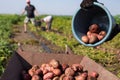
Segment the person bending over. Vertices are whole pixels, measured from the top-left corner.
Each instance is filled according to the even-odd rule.
[[[51,30],[52,20],[53,22],[53,17],[51,16],[48,16],[44,17],[42,20],[41,18],[41,22],[45,22],[46,23],[46,27],[45,25],[46,28],[46,32],[47,31]]]

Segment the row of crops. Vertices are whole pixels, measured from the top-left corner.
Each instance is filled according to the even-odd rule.
[[[63,48],[64,49],[65,49],[65,45],[67,45],[72,49],[75,54],[81,55],[81,54],[89,57],[94,60],[98,63],[102,64],[105,67],[110,71],[114,73],[119,77],[120,77],[120,64],[116,57],[116,54],[114,54],[115,51],[120,49],[120,34],[119,34],[113,39],[112,40],[105,43],[101,45],[104,49],[101,50],[95,49],[92,47],[86,47],[78,43],[76,39],[73,37],[71,28],[72,16],[53,16],[54,19],[52,25],[52,30],[54,30],[50,32],[40,31],[38,32],[34,26],[32,25],[30,25],[30,30],[35,32],[37,34],[42,36],[48,40],[49,40],[54,44]],[[23,17],[21,17],[17,15],[0,15],[0,75],[2,74],[4,70],[8,59],[11,55],[14,50],[16,49],[15,45],[10,42],[11,41],[10,37],[11,37],[13,33],[12,32],[13,25],[18,23],[18,21],[20,25],[22,24],[23,26],[23,23],[20,23],[23,21]],[[115,16],[116,22],[120,24],[120,15],[116,15],[118,16]],[[37,19],[39,19],[45,16],[41,16],[36,18]],[[45,26],[43,23],[42,26]]]
[[[20,19],[19,20],[19,16],[15,15],[0,15],[0,75],[3,73],[8,59],[10,57],[12,53],[15,49],[15,45],[11,44],[11,43],[10,40],[11,42],[10,38],[12,35],[12,25],[17,23]]]

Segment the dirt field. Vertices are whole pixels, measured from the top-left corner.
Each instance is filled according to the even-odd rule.
[[[24,33],[23,28],[23,26],[18,25],[14,25],[14,34],[13,32],[14,35],[13,40],[19,45],[20,42],[20,46],[21,45],[19,49],[21,48],[23,51],[31,52],[36,53],[44,53],[42,52],[49,53],[64,53],[65,51],[59,47],[51,43],[51,42],[40,36],[37,36],[33,33],[28,30],[27,33]]]

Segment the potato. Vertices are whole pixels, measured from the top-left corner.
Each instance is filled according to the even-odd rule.
[[[66,75],[64,74],[62,74],[59,79],[59,80],[63,80]]]
[[[43,75],[49,72],[47,69],[44,69],[43,71]]]
[[[35,74],[33,70],[31,69],[29,69],[28,72],[30,76],[33,76]]]
[[[40,68],[39,67],[38,65],[33,65],[32,68],[33,71],[35,71]]]
[[[99,75],[97,72],[93,71],[92,73],[88,75],[87,80],[97,80],[97,79]]]
[[[37,75],[33,75],[31,80],[41,80],[41,78]]]
[[[91,32],[89,30],[87,33],[87,36],[90,36],[91,34]]]
[[[62,79],[65,80],[73,80],[75,79],[71,76],[66,76]]]
[[[59,77],[57,76],[52,79],[53,80],[59,80]]]
[[[60,74],[62,73],[60,69],[53,69],[53,71],[52,71],[55,75],[56,76],[62,75]]]
[[[98,79],[91,76],[89,76],[88,75],[87,80],[96,80]]]
[[[43,71],[45,69],[46,65],[47,64],[42,64],[40,67],[41,70]]]
[[[89,31],[92,33],[99,33],[100,30],[98,25],[97,24],[93,24],[89,27]]]
[[[88,75],[85,71],[83,74],[82,72],[82,74],[75,77],[75,80],[86,80]]]
[[[68,64],[61,64],[62,71],[64,72],[66,68],[70,67],[69,66]]]
[[[100,31],[99,35],[101,35],[105,36],[106,35],[106,31]]]
[[[71,68],[70,67],[65,70],[65,75],[69,76],[73,76],[75,73],[75,71]]]
[[[99,36],[98,34],[98,39],[101,40],[106,36],[106,32],[104,31],[100,31]]]
[[[53,59],[48,63],[54,67],[52,68],[58,68],[60,65],[59,61],[54,59]]]
[[[72,64],[72,69],[75,71],[81,71],[82,73],[83,69],[83,66],[79,64]]]
[[[81,37],[81,39],[84,43],[88,43],[89,41],[89,40],[88,36],[85,35]]]
[[[47,65],[43,68],[49,71],[52,71],[53,67],[49,64],[45,64]]]
[[[52,79],[54,77],[54,73],[53,72],[49,72],[45,74],[44,74],[43,78],[44,80],[47,79]]]
[[[92,44],[93,44],[99,41],[97,36],[93,35],[91,35],[91,37],[89,39],[89,43]]]
[[[37,69],[35,72],[36,75],[39,75],[43,73],[41,69]]]
[[[97,72],[93,71],[90,75],[95,78],[98,78],[99,74]]]
[[[33,65],[31,69],[28,70],[29,75],[32,76],[35,74],[36,74],[36,70],[40,69],[39,68],[39,66],[35,65]]]

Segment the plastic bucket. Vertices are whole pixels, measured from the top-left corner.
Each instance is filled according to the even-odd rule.
[[[86,10],[80,9],[74,14],[76,15],[73,15],[72,22],[72,31],[74,36],[78,41],[80,43],[86,46],[90,46],[93,47],[101,44],[107,40],[109,38],[113,28],[115,27],[115,21],[113,17],[110,13],[108,9],[103,5],[99,3],[97,3],[95,2],[93,6],[90,8]],[[90,25],[92,24],[95,23],[99,25],[101,29],[106,31],[107,33],[105,37],[101,40],[93,44],[87,44],[83,42],[82,42],[81,38],[84,34],[85,36],[87,32]]]

